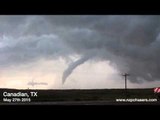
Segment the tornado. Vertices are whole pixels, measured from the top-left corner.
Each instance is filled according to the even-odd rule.
[[[62,80],[62,84],[64,84],[66,80],[69,76],[70,74],[71,76],[71,74],[75,68],[76,68],[80,65],[84,63],[89,60],[89,59],[93,57],[93,54],[87,54],[81,57],[81,58],[76,61],[72,62],[68,67],[63,73]]]

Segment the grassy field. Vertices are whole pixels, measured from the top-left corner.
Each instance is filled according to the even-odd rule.
[[[3,92],[10,92],[14,93],[21,92],[30,94],[30,92],[35,91],[33,92],[38,92],[38,96],[36,97],[32,97],[32,102],[43,102],[60,101],[106,101],[113,102],[118,98],[138,98],[142,99],[147,98],[147,99],[151,98],[155,98],[158,97],[154,94],[153,89],[127,89],[127,93],[124,89],[108,89],[84,90],[35,90],[35,89],[33,90],[29,89],[29,90],[11,89],[0,89],[0,102],[3,102],[4,95],[3,97]]]

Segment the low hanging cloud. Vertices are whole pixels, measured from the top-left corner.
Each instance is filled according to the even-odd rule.
[[[28,82],[27,86],[28,85],[34,86],[37,85],[48,85],[48,83],[42,82]]]
[[[122,15],[90,16],[84,15],[80,16],[56,16],[0,16],[0,55],[1,53],[0,62],[0,68],[3,69],[4,67],[15,66],[22,64],[26,64],[37,60],[42,58],[47,59],[58,59],[60,56],[66,60],[71,59],[70,56],[76,55],[83,56],[77,60],[70,63],[67,69],[62,74],[62,79],[64,83],[67,78],[77,67],[85,62],[94,61],[108,61],[121,73],[127,72],[131,74],[130,79],[131,82],[152,81],[156,80],[160,80],[160,63],[159,65],[160,58],[159,54],[160,50],[160,16],[138,16]]]

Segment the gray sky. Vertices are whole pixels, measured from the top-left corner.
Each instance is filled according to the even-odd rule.
[[[159,75],[160,67],[159,63],[160,59],[159,52],[160,54],[160,16],[144,16],[118,15],[120,16],[112,15],[97,16],[85,15],[73,16],[69,15],[29,16],[22,15],[20,16],[0,16],[0,55],[1,53],[0,62],[0,87],[17,88],[25,88],[32,87],[27,84],[34,78],[35,82],[44,83],[49,84],[45,86],[36,86],[37,88],[50,89],[79,89],[83,88],[87,89],[94,88],[124,88],[124,81],[121,74],[126,72],[132,74],[129,78],[129,87],[155,87],[160,85],[160,73]]]

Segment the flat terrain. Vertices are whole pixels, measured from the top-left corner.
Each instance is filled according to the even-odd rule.
[[[30,104],[39,105],[43,104],[54,105],[104,105],[127,104],[142,104],[142,101],[141,103],[137,102],[136,103],[126,102],[116,102],[116,99],[135,99],[133,98],[142,99],[152,99],[157,98],[157,95],[154,94],[153,89],[127,89],[127,91],[126,91],[123,89],[106,89],[80,90],[36,90],[26,89],[28,90],[14,89],[0,89],[0,105],[13,104]],[[30,96],[29,98],[31,99],[31,102],[16,102],[12,103],[4,102],[3,99],[6,98],[14,98],[12,97],[4,97],[3,93],[5,92],[10,93],[16,93],[20,92],[23,93],[27,93],[30,95],[30,92],[37,92],[37,97]],[[152,104],[159,104],[160,102],[152,102]],[[146,104],[150,104],[149,102],[147,103],[143,103]]]

